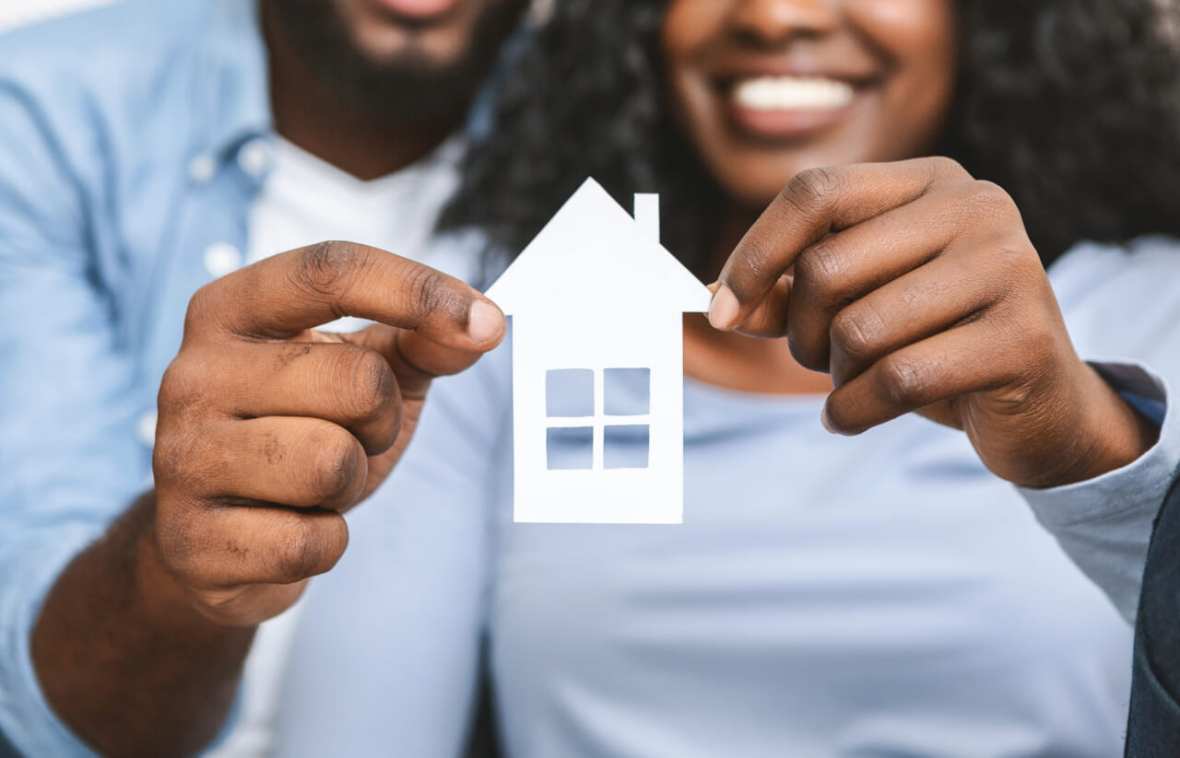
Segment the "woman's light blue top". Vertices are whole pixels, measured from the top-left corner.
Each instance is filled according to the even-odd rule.
[[[688,380],[685,389],[685,524],[677,526],[517,525],[511,519],[510,346],[506,345],[465,375],[437,383],[411,451],[385,487],[351,517],[351,549],[334,571],[312,583],[280,708],[280,755],[448,755],[460,750],[484,663],[491,675],[502,744],[513,758],[597,756],[659,758],[794,756],[1121,756],[1132,635],[1109,598],[1079,570],[1031,511],[1098,509],[1093,492],[1112,494],[1161,461],[1158,450],[1102,481],[1056,492],[1023,494],[984,470],[963,434],[908,416],[853,439],[831,436],[819,425],[820,397],[771,397],[727,391]],[[1143,242],[1134,253],[1081,247],[1054,269],[1055,284],[1082,356],[1144,360],[1163,376],[1180,376],[1180,249],[1159,240]],[[1130,500],[1080,526],[1079,534],[1136,542],[1119,516],[1136,504]],[[1108,560],[1107,589],[1119,584],[1119,566]]]

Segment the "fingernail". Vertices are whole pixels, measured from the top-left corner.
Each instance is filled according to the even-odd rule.
[[[720,284],[713,297],[708,313],[708,319],[711,325],[716,329],[725,331],[731,329],[739,314],[739,303],[732,291],[726,284]]]
[[[821,416],[821,423],[825,430],[833,434],[837,433],[833,426],[826,406],[822,409]]]
[[[485,301],[476,299],[470,307],[468,317],[467,332],[470,338],[477,343],[483,343],[488,342],[499,336],[503,327],[503,315],[496,307]]]

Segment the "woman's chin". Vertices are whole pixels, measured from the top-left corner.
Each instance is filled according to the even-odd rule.
[[[801,171],[823,165],[835,165],[835,163],[800,160],[783,161],[779,155],[777,161],[763,156],[754,156],[749,158],[730,158],[712,165],[713,175],[731,202],[737,207],[759,212],[772,202],[794,177]]]

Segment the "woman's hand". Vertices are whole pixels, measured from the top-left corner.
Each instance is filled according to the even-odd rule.
[[[997,475],[1022,486],[1049,487],[1088,479],[1134,461],[1154,443],[1156,434],[1074,351],[1049,282],[1012,199],[998,185],[976,180],[951,159],[929,158],[889,164],[869,164],[803,172],[790,183],[744,237],[722,270],[709,316],[714,327],[766,336],[787,336],[793,356],[805,367],[831,372],[835,387],[824,408],[824,424],[832,431],[853,435],[912,411],[965,431],[984,463]]]

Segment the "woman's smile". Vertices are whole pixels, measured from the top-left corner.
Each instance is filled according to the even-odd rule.
[[[866,55],[819,56],[790,50],[786,55],[746,54],[740,51],[736,56],[724,52],[717,64],[705,63],[701,76],[710,83],[713,96],[718,99],[717,111],[725,113],[736,138],[765,143],[767,147],[779,147],[802,140],[842,123],[852,116],[858,103],[875,92],[885,79],[884,68]]]
[[[895,0],[872,4],[817,4],[784,10],[771,4],[678,0],[670,4],[663,26],[663,43],[672,100],[684,132],[717,182],[742,205],[759,210],[798,172],[818,166],[900,159],[920,152],[932,142],[950,104],[955,68],[953,5],[943,0]]]
[[[822,77],[761,76],[741,79],[724,88],[721,94],[726,98],[728,112],[732,125],[737,132],[752,139],[774,142],[789,141],[806,137],[842,122],[848,117],[857,96],[857,89],[848,82]]]

